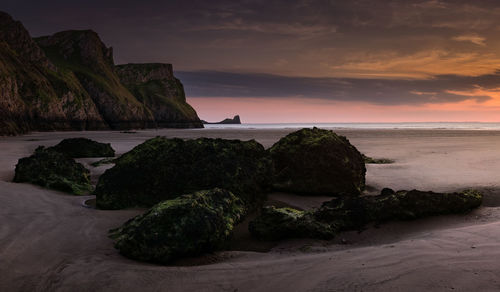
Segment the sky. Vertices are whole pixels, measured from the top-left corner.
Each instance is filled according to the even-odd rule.
[[[246,123],[293,122],[405,122],[471,121],[500,122],[500,2],[495,0],[464,1],[460,0],[401,0],[397,1],[367,0],[336,1],[332,0],[249,0],[241,1],[219,0],[110,1],[102,0],[47,1],[1,0],[0,8],[22,22],[34,37],[70,29],[93,29],[114,52],[115,63],[165,62],[173,64],[175,74],[184,84],[189,102],[203,120],[216,121],[239,114]]]

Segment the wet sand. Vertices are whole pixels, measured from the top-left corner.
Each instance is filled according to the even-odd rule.
[[[101,211],[83,207],[82,203],[93,196],[76,197],[26,184],[11,183],[17,159],[29,155],[39,145],[51,146],[67,137],[86,137],[103,142],[110,142],[120,155],[147,139],[159,135],[184,138],[199,137],[215,137],[241,139],[255,139],[267,147],[292,130],[216,129],[197,129],[193,130],[151,130],[128,134],[117,132],[69,132],[37,133],[16,137],[0,137],[0,272],[0,291],[161,291],[381,291],[450,290],[459,291],[500,290],[500,174],[500,131],[428,130],[335,130],[346,136],[360,151],[373,158],[392,158],[396,163],[384,165],[367,165],[367,183],[376,191],[384,187],[441,191],[453,191],[471,187],[482,189],[486,196],[482,207],[466,215],[434,217],[410,222],[396,222],[369,228],[361,233],[355,232],[344,233],[332,241],[292,240],[276,243],[270,252],[233,251],[219,252],[202,258],[205,265],[189,266],[160,266],[128,260],[116,251],[107,235],[109,229],[118,226],[142,210]],[[273,200],[303,208],[312,208],[319,205],[324,198],[305,198],[276,193],[269,197]],[[91,168],[95,179],[109,166]],[[81,160],[86,164],[95,160]]]

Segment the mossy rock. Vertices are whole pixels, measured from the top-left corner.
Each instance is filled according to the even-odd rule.
[[[124,255],[133,259],[166,264],[178,258],[194,256],[224,248],[231,236],[233,228],[241,219],[245,212],[243,202],[230,192],[222,189],[216,189],[200,191],[158,203],[145,213],[126,222],[122,227],[110,231],[110,235],[115,241],[115,247]]]
[[[20,159],[16,165],[14,182],[21,183],[27,182],[48,188],[79,195],[89,193],[92,189],[89,179],[90,175],[89,171],[80,164],[76,162],[71,158],[59,152],[49,149],[45,149],[42,145],[35,150],[34,154],[29,157]]]
[[[361,154],[345,137],[336,135],[333,131],[315,128],[311,129],[302,129],[287,135],[274,144],[269,150],[274,164],[276,173],[274,187],[278,190],[308,195],[329,195],[333,196],[343,193],[351,195],[358,195],[364,190],[366,169],[364,160]]]
[[[363,154],[362,155],[365,162],[365,164],[391,164],[395,162],[394,160],[385,158],[374,158],[367,156]]]
[[[455,214],[464,213],[480,206],[482,202],[482,195],[479,191],[473,190],[465,190],[461,192],[449,193],[438,193],[415,190],[407,191],[404,190],[395,192],[390,189],[384,189],[381,195],[374,197],[366,197],[367,212],[372,221],[377,221],[379,222],[391,220],[410,220],[434,215]]]
[[[242,199],[249,206],[253,206],[263,199],[266,188],[270,185],[272,176],[272,164],[264,147],[255,141],[245,141],[201,138],[195,140],[169,139],[162,137],[157,137],[147,141],[118,158],[114,167],[106,171],[100,178],[95,191],[97,199],[97,206],[102,209],[118,209],[138,206],[149,207],[161,201],[174,198],[183,194],[205,189],[220,187],[231,191]]]
[[[249,223],[249,230],[254,237],[263,240],[277,240],[287,238],[310,238],[329,239],[333,238],[336,232],[336,229],[334,225],[326,224],[316,220],[313,216],[312,212],[302,211],[287,207],[281,208],[276,208],[273,206],[265,206],[262,210],[260,215],[254,220]]]
[[[467,212],[481,205],[482,201],[482,196],[480,192],[473,190],[451,193],[443,193],[425,192],[416,190],[395,192],[390,189],[384,189],[380,195],[376,196],[354,197],[344,196],[325,202],[318,210],[305,212],[288,208],[281,208],[267,207],[263,209],[262,214],[249,224],[249,231],[257,238],[269,240],[305,237],[321,239],[332,238],[336,232],[351,230],[362,230],[366,224],[373,222],[378,223],[394,220],[411,220],[435,215],[458,214]]]
[[[63,153],[73,158],[79,158],[102,157],[111,157],[115,156],[115,152],[109,143],[101,143],[85,138],[71,138],[62,140],[59,144],[49,148],[50,149]]]

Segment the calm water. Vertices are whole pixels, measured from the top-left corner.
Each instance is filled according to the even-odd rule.
[[[205,125],[206,128],[219,128],[260,129],[275,129],[298,128],[303,128],[318,127],[322,128],[349,129],[445,129],[468,130],[500,130],[500,123],[463,122],[433,122],[431,123],[291,123],[259,124],[224,125],[215,125],[213,124]]]

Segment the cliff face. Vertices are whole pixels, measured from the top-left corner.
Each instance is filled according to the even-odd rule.
[[[172,65],[168,64],[163,64],[154,63],[150,64],[129,64],[116,66],[116,70],[121,81],[137,99],[149,109],[153,114],[158,127],[203,127],[195,111],[186,101],[184,89],[182,84],[173,74]]]
[[[159,92],[155,90],[143,92],[136,96],[121,82],[114,65],[112,49],[105,46],[95,32],[89,30],[83,31],[67,31],[33,40],[21,23],[13,20],[8,14],[0,12],[0,135],[18,134],[34,130],[80,130],[137,128],[174,126],[179,127],[199,127],[200,123],[195,111],[186,104],[183,91],[168,90],[162,92],[173,99],[185,101],[177,103],[158,101],[158,96],[148,96]],[[156,80],[163,80],[164,73],[160,71],[144,76],[146,83]],[[142,69],[135,73],[130,67],[127,71],[131,76],[142,76]],[[170,69],[168,80],[174,80],[171,65],[159,65]],[[178,105],[189,110],[178,110]],[[179,81],[176,87],[183,88]],[[133,67],[140,68],[146,64]]]
[[[106,126],[99,114],[88,94],[79,84],[73,76],[62,75],[48,59],[40,48],[31,38],[20,22],[16,22],[8,15],[0,12],[0,134],[15,134],[33,130],[51,130],[60,129],[64,130],[75,129],[102,128]]]
[[[154,123],[153,114],[139,102],[120,82],[114,70],[112,50],[104,45],[96,33],[90,30],[84,31],[68,31],[60,32],[48,37],[36,38],[37,42],[43,49],[50,60],[64,72],[73,72],[79,81],[92,98],[104,120],[113,128],[121,129],[134,127],[139,129]]]

